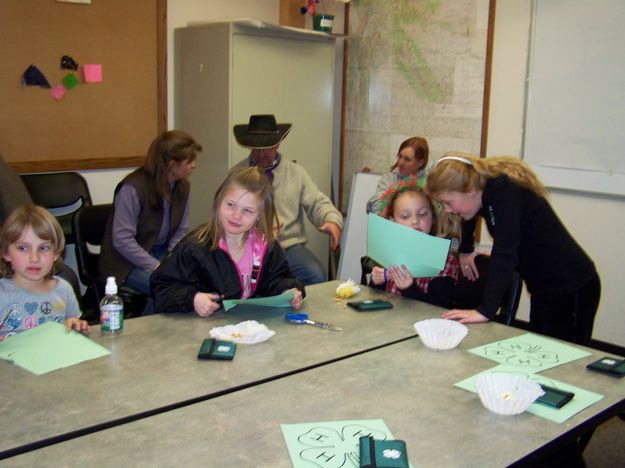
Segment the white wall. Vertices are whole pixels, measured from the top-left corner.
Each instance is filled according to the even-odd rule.
[[[625,198],[592,195],[584,193],[557,191],[551,192],[551,202],[568,229],[596,263],[602,282],[602,299],[595,323],[594,339],[625,346],[625,321],[622,316],[625,311],[625,283],[622,272],[625,255]],[[520,155],[522,146],[526,68],[531,14],[531,3],[526,0],[507,0],[503,2],[497,2],[489,126],[487,155]],[[528,319],[529,302],[526,294],[520,306],[518,318]],[[488,239],[488,233],[483,233],[483,240]]]

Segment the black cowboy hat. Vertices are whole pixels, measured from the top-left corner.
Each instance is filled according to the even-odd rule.
[[[251,115],[248,124],[235,125],[233,129],[235,138],[239,145],[249,148],[272,148],[281,142],[289,132],[292,125],[289,123],[277,124],[274,115]]]

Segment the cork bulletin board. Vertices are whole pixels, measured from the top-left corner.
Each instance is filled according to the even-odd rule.
[[[138,166],[143,160],[149,144],[158,132],[166,129],[166,0],[93,0],[89,3],[70,3],[53,0],[0,0],[0,153],[17,172],[42,172]],[[52,97],[50,88],[23,85],[21,76],[32,63],[44,74],[51,87],[61,83],[67,73],[74,73],[78,79],[76,86],[67,90],[59,101]],[[102,68],[102,82],[84,83],[83,64],[100,64]],[[69,55],[80,65],[77,71],[62,69],[60,63],[63,55]]]

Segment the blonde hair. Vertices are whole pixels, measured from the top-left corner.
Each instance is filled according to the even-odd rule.
[[[244,168],[234,169],[230,172],[215,193],[213,204],[213,215],[209,222],[196,230],[194,234],[199,242],[211,241],[209,249],[214,250],[218,247],[220,238],[224,235],[224,230],[218,218],[219,207],[228,192],[235,187],[240,187],[259,198],[259,216],[256,228],[257,232],[265,236],[266,242],[270,243],[275,239],[273,226],[279,224],[273,201],[273,188],[270,180],[263,174],[259,168],[253,166]],[[247,238],[247,232],[244,237]]]
[[[547,191],[542,183],[528,165],[519,159],[512,157],[499,157],[479,158],[471,154],[459,152],[447,152],[429,172],[426,181],[426,189],[433,197],[443,192],[458,192],[465,193],[474,190],[482,190],[487,180],[494,178],[501,175],[505,175],[520,186],[533,192],[538,196],[547,197]]]
[[[65,245],[65,241],[63,231],[55,217],[45,209],[41,207],[33,205],[30,205],[16,208],[5,221],[0,231],[0,250],[3,256],[0,266],[0,273],[3,277],[10,278],[14,272],[11,263],[4,258],[11,243],[17,242],[28,227],[32,228],[34,234],[41,239],[52,243],[54,250],[58,257],[52,266],[51,270],[47,273],[46,278],[50,279],[53,275],[60,271],[63,265],[62,254]]]
[[[447,238],[456,238],[460,240],[462,228],[462,218],[456,214],[446,212],[438,202],[434,201],[436,209],[435,211],[437,219],[437,227],[438,229],[437,236]]]

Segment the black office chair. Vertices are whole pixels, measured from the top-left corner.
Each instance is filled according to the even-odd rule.
[[[63,264],[62,270],[58,272],[56,275],[64,279],[71,285],[76,297],[76,298],[80,300],[81,296],[80,283],[77,275],[75,271],[67,265]]]
[[[382,265],[378,263],[369,256],[362,256],[360,260],[361,266],[361,276],[360,283],[364,285],[368,285],[368,279],[367,277],[372,271],[375,266],[382,267]]]
[[[66,244],[75,244],[75,238],[72,223],[73,214],[82,207],[92,205],[92,200],[86,180],[78,172],[62,172],[58,173],[32,174],[20,175],[34,203],[47,209],[67,211],[66,213],[55,215],[64,232]]]
[[[112,209],[113,204],[103,204],[101,205],[84,206],[75,213],[73,219],[73,228],[76,237],[75,248],[79,275],[81,280],[87,287],[82,299],[83,314],[88,317],[87,321],[97,322],[99,315],[99,304],[104,294],[104,289],[106,282],[106,276],[101,275],[98,266],[100,253],[92,250],[101,246],[107,222]],[[145,306],[147,298],[141,292],[123,285],[118,285],[118,294],[124,302],[125,317],[130,318],[140,316]]]
[[[480,304],[488,274],[488,270],[490,258],[485,255],[480,255],[476,257],[476,265],[480,274],[480,279],[476,282],[472,283],[465,279],[461,276],[455,291],[455,296],[450,299],[450,308],[473,308]],[[508,287],[502,299],[501,306],[493,320],[508,325],[512,325],[515,319],[519,304],[522,291],[523,283],[521,276],[515,271]],[[370,274],[374,266],[382,266],[374,260],[367,256],[361,257],[361,284],[367,285],[367,275]]]

